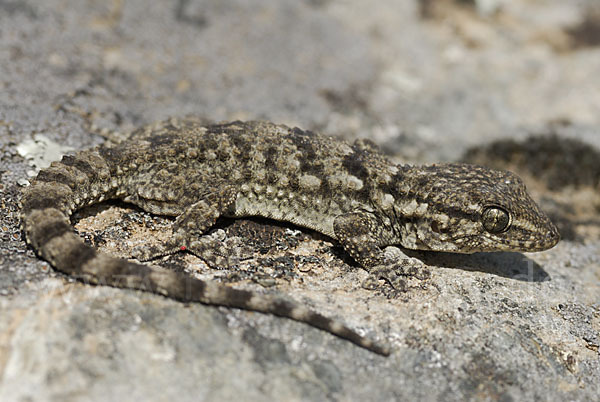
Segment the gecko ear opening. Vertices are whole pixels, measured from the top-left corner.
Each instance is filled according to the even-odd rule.
[[[496,234],[504,232],[510,227],[511,220],[511,216],[504,208],[497,206],[490,206],[485,208],[482,214],[482,223],[486,231],[493,234]]]

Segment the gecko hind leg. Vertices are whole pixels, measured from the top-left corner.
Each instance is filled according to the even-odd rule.
[[[216,220],[228,210],[235,201],[237,192],[231,187],[226,187],[218,191],[209,194],[193,204],[177,217],[172,226],[172,232],[169,240],[159,245],[135,247],[131,256],[139,261],[148,261],[181,251],[188,251],[202,259],[211,267],[225,267],[229,265],[226,251],[224,250],[222,242],[213,236],[206,236],[205,232],[215,224]]]

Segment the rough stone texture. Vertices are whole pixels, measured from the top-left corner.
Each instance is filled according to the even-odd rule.
[[[498,399],[594,400],[600,392],[600,230],[598,189],[579,173],[591,163],[560,140],[549,150],[528,136],[551,133],[600,148],[600,81],[591,79],[600,69],[598,6],[594,0],[570,2],[556,0],[438,1],[220,1],[124,2],[4,0],[0,4],[0,159],[2,215],[0,221],[0,400],[112,400],[121,397],[150,400],[289,400]],[[16,201],[30,165],[19,153],[18,146],[40,134],[62,147],[85,148],[104,141],[86,130],[90,123],[110,129],[125,130],[172,115],[188,114],[219,120],[263,118],[348,138],[369,137],[399,159],[415,161],[456,160],[470,147],[480,147],[491,164],[506,164],[523,176],[537,199],[555,218],[565,238],[556,248],[540,254],[498,253],[473,255],[415,254],[433,268],[432,283],[426,288],[415,287],[400,297],[359,288],[366,273],[352,263],[331,240],[315,234],[274,226],[268,222],[222,223],[224,235],[245,245],[250,261],[243,272],[212,271],[189,256],[177,255],[164,264],[245,287],[285,293],[372,336],[390,340],[395,350],[391,358],[380,357],[305,325],[261,314],[197,305],[188,306],[157,296],[116,289],[85,286],[55,273],[26,249],[18,230]],[[125,256],[135,240],[161,234],[162,221],[120,204],[82,212],[77,226],[84,237],[106,251]],[[536,146],[550,159],[573,158],[573,184],[557,186],[541,157],[538,170],[518,159]],[[503,151],[516,158],[485,154],[486,144],[509,138],[522,147]]]

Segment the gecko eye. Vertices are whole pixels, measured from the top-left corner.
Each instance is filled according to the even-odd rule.
[[[510,225],[510,216],[508,212],[504,209],[496,206],[491,206],[486,208],[483,212],[482,217],[482,222],[484,227],[486,231],[496,234],[506,231]]]

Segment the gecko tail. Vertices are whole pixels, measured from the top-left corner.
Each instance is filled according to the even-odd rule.
[[[46,260],[57,270],[86,283],[147,291],[185,302],[199,302],[205,304],[226,306],[276,315],[305,323],[328,332],[378,354],[386,356],[390,354],[390,348],[386,345],[379,344],[361,335],[341,323],[281,297],[258,294],[252,291],[237,289],[218,283],[204,281],[179,273],[108,256],[85,244],[73,230],[67,215],[54,207],[30,210],[22,219],[22,224],[26,239],[40,257]]]
[[[221,305],[271,314],[302,322],[347,340],[363,348],[384,356],[390,355],[390,346],[376,342],[359,334],[339,321],[327,317],[301,305],[278,296],[263,295],[252,291],[236,289],[213,282],[203,282],[203,290],[194,294],[194,298],[199,295],[197,301],[207,304]]]

